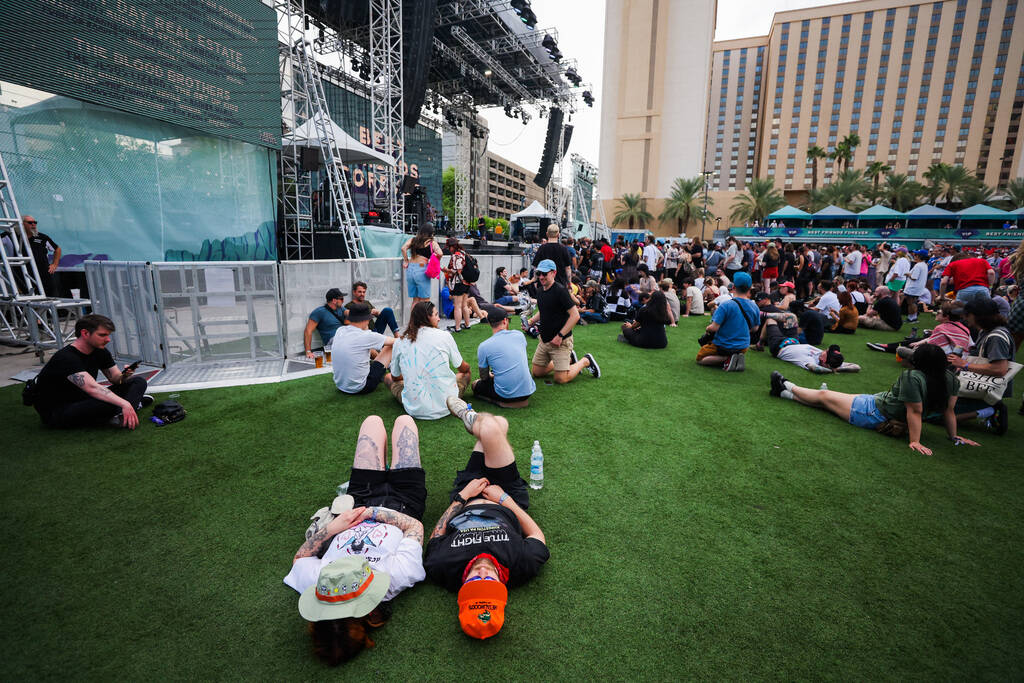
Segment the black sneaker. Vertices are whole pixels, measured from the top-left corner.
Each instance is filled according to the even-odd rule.
[[[785,384],[787,380],[779,371],[772,371],[770,378],[770,382],[771,386],[770,391],[770,395],[774,397],[781,397],[782,392],[786,389]]]
[[[866,346],[870,349],[876,351],[883,352],[887,352],[887,345],[878,343],[867,343]]]
[[[570,364],[576,364],[578,361],[578,357],[575,351],[571,349],[570,354]]]
[[[153,404],[155,399],[152,395],[144,394],[142,398],[138,407],[139,410],[143,409]]]
[[[986,420],[985,426],[996,435],[1001,436],[1005,434],[1008,428],[1008,411],[1005,404],[1001,401],[994,405],[995,413]]]
[[[589,360],[589,365],[587,369],[591,372],[592,376],[596,379],[600,378],[601,374],[600,368],[592,354],[588,353],[583,357]]]

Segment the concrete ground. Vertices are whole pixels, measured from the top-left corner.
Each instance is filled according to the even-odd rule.
[[[32,369],[39,370],[43,367],[39,362],[37,357],[29,347],[9,346],[0,344],[0,387],[7,386],[18,383],[17,380],[10,379],[15,375],[25,370]],[[48,360],[52,355],[52,351],[47,351],[44,357]]]

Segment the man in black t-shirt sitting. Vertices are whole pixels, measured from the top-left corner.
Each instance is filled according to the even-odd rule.
[[[859,316],[858,326],[866,328],[887,331],[898,331],[903,323],[899,304],[887,286],[878,286],[875,291],[875,300],[863,315]]]
[[[592,355],[588,353],[579,361],[573,349],[572,330],[581,318],[578,309],[565,287],[556,282],[556,264],[547,258],[538,264],[536,269],[539,286],[537,290],[537,312],[532,317],[523,319],[524,331],[528,331],[539,322],[539,332],[540,342],[533,356],[531,372],[536,377],[543,377],[554,371],[554,383],[563,384],[572,380],[584,369],[588,369],[595,379],[600,377],[600,369]]]
[[[447,405],[477,440],[465,469],[457,472],[451,494],[451,504],[438,521],[426,546],[424,565],[427,578],[458,594],[459,618],[462,629],[469,636],[483,639],[495,635],[504,624],[504,609],[508,599],[508,588],[524,584],[537,575],[550,556],[543,532],[526,510],[529,506],[528,490],[518,471],[513,450],[507,439],[508,421],[502,417],[470,410],[466,402],[450,396]]]
[[[91,313],[79,319],[75,326],[76,340],[55,353],[36,378],[37,388],[34,406],[45,424],[52,427],[65,428],[95,426],[106,424],[133,429],[138,425],[137,410],[154,400],[145,394],[147,383],[144,378],[134,376],[131,368],[119,370],[106,347],[115,328],[114,323],[107,317]],[[95,379],[100,371],[110,380],[110,388],[102,386]]]

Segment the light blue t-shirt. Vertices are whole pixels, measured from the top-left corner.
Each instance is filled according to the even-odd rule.
[[[336,311],[332,311],[325,304],[314,310],[310,315],[309,319],[317,323],[317,330],[325,348],[329,347],[338,328],[342,326],[345,315],[344,309],[340,308]]]
[[[759,321],[759,309],[752,300],[740,298],[735,298],[717,307],[712,317],[712,321],[719,324],[719,328],[715,335],[713,342],[718,347],[732,350],[747,349],[750,343],[751,320],[755,328]],[[746,317],[739,307],[743,306],[746,312]]]
[[[527,344],[524,334],[517,330],[504,330],[493,335],[478,346],[478,366],[481,371],[485,368],[490,368],[494,375],[494,385],[496,393],[503,398],[518,398],[532,395],[536,389],[526,354]]]

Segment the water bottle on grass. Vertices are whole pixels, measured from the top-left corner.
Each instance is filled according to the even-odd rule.
[[[532,489],[541,489],[543,486],[543,455],[539,441],[535,441],[532,448],[530,464],[530,479],[529,484]]]

